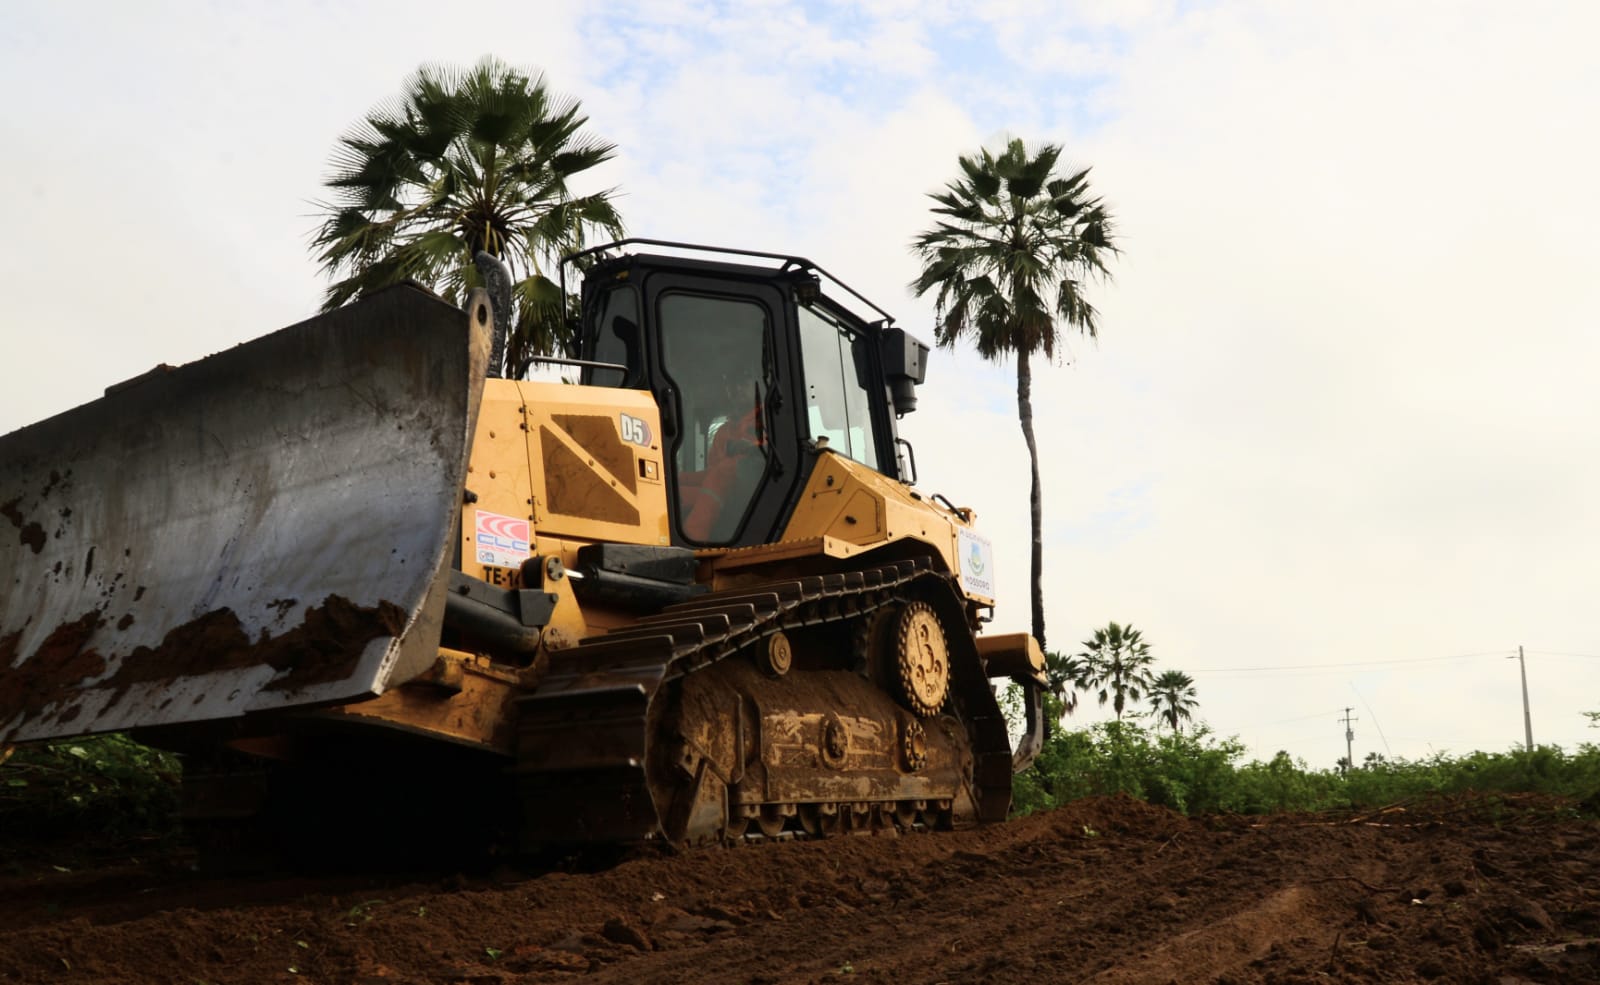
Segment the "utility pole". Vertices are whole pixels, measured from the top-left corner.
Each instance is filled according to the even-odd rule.
[[[1530,709],[1524,652],[1523,646],[1519,645],[1517,657],[1521,674],[1521,680],[1522,700],[1524,712],[1525,734],[1525,752],[1532,753],[1533,743],[1531,727],[1531,713]]]
[[[1346,771],[1354,769],[1353,754],[1353,731],[1350,727],[1352,722],[1360,719],[1351,717],[1350,713],[1354,708],[1346,706],[1344,718],[1337,720],[1346,724],[1345,734],[1347,745]]]

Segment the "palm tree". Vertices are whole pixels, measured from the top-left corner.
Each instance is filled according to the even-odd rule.
[[[596,232],[619,237],[624,228],[608,191],[574,197],[568,181],[614,156],[615,146],[584,134],[578,102],[552,93],[540,77],[487,57],[468,71],[425,65],[406,81],[402,97],[377,107],[340,139],[327,183],[336,201],[319,205],[326,215],[312,243],[331,282],[322,310],[332,310],[362,293],[407,279],[419,280],[456,304],[479,279],[472,259],[481,250],[501,259],[511,268],[514,300],[509,345],[501,335],[498,317],[490,373],[522,377],[532,357],[566,349],[565,302],[551,276],[561,254],[579,248]]]
[[[1075,712],[1079,699],[1079,692],[1090,689],[1087,679],[1088,666],[1077,657],[1048,651],[1045,656],[1048,696],[1057,704],[1052,717],[1058,720]]]
[[[1198,705],[1193,679],[1181,671],[1168,670],[1155,677],[1150,686],[1149,699],[1157,716],[1171,727],[1175,733],[1180,729],[1180,721],[1192,720],[1192,712]]]
[[[1096,629],[1091,639],[1082,642],[1086,650],[1077,655],[1087,667],[1085,678],[1090,690],[1096,690],[1099,704],[1103,706],[1110,702],[1120,723],[1128,701],[1137,702],[1151,692],[1152,680],[1150,671],[1153,661],[1149,645],[1143,641],[1141,633],[1130,625],[1125,627],[1111,621],[1104,629]]]
[[[958,158],[962,176],[931,195],[937,222],[913,241],[923,265],[911,287],[917,296],[936,290],[936,342],[948,347],[970,334],[980,355],[995,361],[1016,354],[1018,415],[1031,462],[1032,578],[1032,633],[1043,649],[1045,642],[1042,587],[1042,513],[1038,451],[1033,428],[1030,357],[1039,352],[1053,359],[1062,323],[1092,338],[1098,336],[1097,312],[1082,293],[1085,279],[1107,274],[1105,259],[1116,253],[1111,212],[1089,193],[1088,168],[1056,174],[1062,148],[1047,143],[1031,156],[1020,139],[1013,139],[998,157],[987,150]]]

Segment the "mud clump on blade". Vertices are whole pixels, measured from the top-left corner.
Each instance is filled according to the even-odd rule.
[[[170,680],[224,670],[236,670],[258,662],[253,653],[253,647],[236,614],[230,608],[221,608],[173,629],[154,647],[137,647],[118,662],[116,673],[106,683],[118,689],[118,697],[132,684]]]
[[[398,637],[405,627],[405,611],[384,600],[374,607],[361,607],[336,594],[325,599],[322,605],[309,608],[300,625],[282,634],[251,641],[237,615],[229,607],[215,610],[170,631],[156,647],[138,647],[121,660],[108,685],[117,689],[113,704],[134,684],[170,680],[266,665],[283,675],[266,686],[269,691],[293,690],[346,678],[352,674],[369,641],[380,637]]]
[[[387,601],[380,601],[376,607],[360,607],[339,595],[326,598],[321,606],[309,608],[300,626],[261,644],[265,661],[280,671],[290,671],[287,675],[270,683],[266,690],[293,690],[346,678],[353,673],[368,643],[380,637],[399,637],[405,628],[405,611]]]
[[[0,505],[0,515],[9,520],[20,532],[20,542],[37,554],[41,552],[46,540],[44,529],[36,522],[25,521],[17,506],[19,499],[13,499]]]
[[[77,619],[58,626],[30,657],[13,667],[20,639],[20,631],[0,639],[0,725],[9,722],[21,712],[23,722],[33,718],[46,707],[61,700],[84,682],[103,674],[106,668],[106,659],[87,646],[88,640],[105,621],[98,610],[91,610]]]

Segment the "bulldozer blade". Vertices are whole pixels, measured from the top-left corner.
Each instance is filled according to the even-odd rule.
[[[467,459],[487,362],[490,301],[475,291],[464,311],[407,284],[176,369],[164,367],[108,390],[105,397],[0,438],[0,743],[220,719],[360,699],[422,671],[433,661],[459,516]]]

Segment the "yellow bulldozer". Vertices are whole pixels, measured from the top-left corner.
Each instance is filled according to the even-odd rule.
[[[526,846],[659,840],[675,845],[1000,821],[1009,812],[1012,772],[1029,764],[1042,738],[1043,659],[1028,634],[981,634],[994,604],[992,549],[968,510],[914,488],[914,458],[895,421],[914,408],[928,350],[862,296],[804,258],[628,239],[586,253],[574,358],[552,360],[574,383],[487,378],[495,299],[475,289],[460,309],[409,283],[179,368],[162,367],[108,389],[103,398],[0,438],[0,745],[120,730],[184,756],[184,814],[199,827],[261,821],[323,839],[343,830],[361,842],[390,831],[401,846],[494,833]],[[990,679],[1021,682],[1027,719],[1015,749]]]

